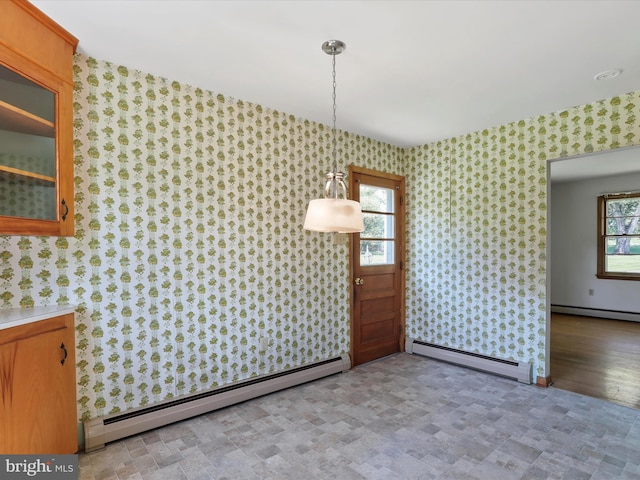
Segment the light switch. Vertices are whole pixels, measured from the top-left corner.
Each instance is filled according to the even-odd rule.
[[[349,243],[349,237],[347,233],[335,233],[334,236],[334,244],[337,245],[348,245]]]

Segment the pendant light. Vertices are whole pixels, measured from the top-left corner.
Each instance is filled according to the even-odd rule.
[[[347,198],[347,188],[345,183],[346,175],[342,172],[337,172],[336,93],[336,79],[335,56],[343,52],[346,47],[344,42],[337,40],[329,40],[322,45],[322,50],[332,56],[333,74],[333,134],[332,145],[333,171],[326,174],[326,183],[324,191],[325,198],[310,200],[304,223],[304,229],[323,232],[349,233],[360,232],[364,230],[363,218],[360,203]],[[344,198],[338,198],[341,192]]]

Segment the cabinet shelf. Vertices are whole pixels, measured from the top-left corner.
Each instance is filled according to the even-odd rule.
[[[0,129],[21,133],[29,134],[51,138],[55,138],[55,125],[51,122],[0,100]]]
[[[0,176],[19,177],[23,179],[27,179],[32,180],[36,183],[45,185],[50,184],[55,185],[56,180],[54,177],[43,175],[36,173],[22,170],[2,165],[0,165]]]

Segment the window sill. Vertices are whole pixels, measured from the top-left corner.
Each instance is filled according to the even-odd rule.
[[[595,275],[599,279],[604,279],[625,280],[629,280],[636,281],[640,280],[640,274],[636,274],[614,273],[609,272],[605,273],[599,273]]]

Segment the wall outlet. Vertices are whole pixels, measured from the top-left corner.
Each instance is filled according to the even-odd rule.
[[[260,346],[260,350],[263,351],[267,350],[268,346],[268,339],[265,337],[260,337],[260,341],[259,342]]]
[[[589,296],[593,296],[594,294],[594,289],[589,289],[588,292]]]

